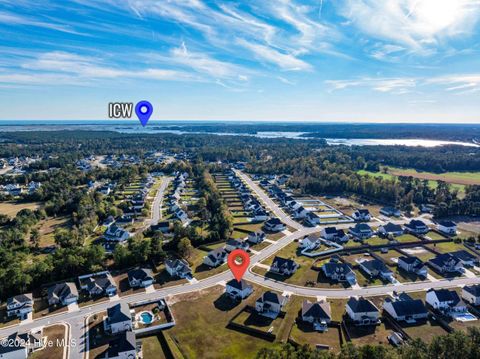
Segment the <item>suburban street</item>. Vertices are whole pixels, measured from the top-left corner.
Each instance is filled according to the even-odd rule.
[[[386,285],[352,289],[335,289],[302,287],[273,280],[251,272],[251,267],[271,256],[290,243],[305,236],[319,231],[319,227],[312,228],[304,226],[293,220],[257,185],[246,175],[237,170],[238,174],[259,198],[264,202],[271,212],[278,216],[282,221],[292,227],[297,229],[295,232],[288,234],[251,257],[250,268],[245,275],[245,279],[259,285],[279,291],[297,295],[314,297],[321,296],[332,298],[344,298],[352,296],[367,296],[388,294],[394,291],[419,291],[431,288],[438,288],[453,287],[480,283],[480,277],[469,278],[463,277],[450,280],[440,280],[433,282],[401,283],[397,285]],[[0,339],[16,331],[25,331],[59,322],[63,322],[70,325],[71,340],[77,343],[70,348],[70,358],[78,359],[83,358],[85,343],[85,317],[100,312],[117,303],[130,303],[142,300],[149,300],[163,297],[167,298],[175,295],[203,290],[226,282],[234,277],[228,269],[221,273],[199,281],[160,289],[150,293],[143,292],[121,297],[116,296],[106,301],[81,308],[75,311],[61,313],[34,320],[34,321],[0,329]],[[158,223],[163,194],[168,185],[169,179],[163,181],[156,195],[153,206],[152,223]],[[352,224],[337,225],[338,228],[348,228]]]

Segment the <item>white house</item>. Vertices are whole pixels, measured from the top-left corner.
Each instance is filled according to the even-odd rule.
[[[427,277],[428,271],[428,270],[424,263],[418,258],[414,256],[406,257],[408,256],[402,256],[398,258],[397,267],[409,273],[413,273],[419,276],[423,277]]]
[[[204,258],[203,263],[208,266],[211,267],[216,267],[221,265],[225,262],[227,257],[227,253],[225,249],[221,247],[210,251]]]
[[[278,232],[282,231],[286,229],[286,227],[284,223],[279,220],[281,219],[275,218],[271,218],[265,222],[264,225],[265,230],[271,232]]]
[[[255,244],[263,242],[266,238],[266,234],[262,231],[255,231],[257,232],[253,232],[248,235],[247,240],[249,242]]]
[[[56,305],[60,304],[64,306],[67,306],[74,303],[77,303],[79,296],[75,283],[71,282],[64,282],[62,283],[58,283],[48,288],[48,301],[49,305]]]
[[[105,317],[103,322],[105,331],[107,331],[112,334],[120,333],[120,332],[132,330],[132,317],[128,303],[121,302],[107,309],[107,316]]]
[[[238,300],[242,300],[248,297],[253,291],[253,287],[250,285],[245,281],[244,280],[238,281],[235,279],[233,279],[226,283],[225,292],[228,295],[233,299]]]
[[[330,303],[326,301],[318,301],[313,303],[305,299],[302,304],[302,309],[301,314],[303,322],[311,323],[316,331],[324,331],[328,329],[328,325],[331,321],[331,310]]]
[[[187,262],[183,259],[167,259],[165,262],[165,267],[167,271],[172,277],[187,278],[191,278],[192,276],[192,272],[189,266],[188,262]]]
[[[294,211],[296,211],[298,208],[302,207],[302,204],[294,200],[288,200],[287,202],[286,200],[287,207],[288,205],[289,210]]]
[[[395,320],[400,321],[404,321],[408,323],[413,323],[418,320],[424,320],[428,318],[428,312],[426,307],[421,299],[414,299],[404,293],[396,298],[386,298],[383,305],[384,310],[392,316]]]
[[[316,249],[316,248],[320,247],[321,243],[319,237],[316,235],[312,234],[308,236],[305,236],[300,242],[299,247],[303,249],[312,250]]]
[[[371,216],[368,209],[357,209],[357,210],[353,212],[352,217],[355,221],[369,221],[371,220]]]
[[[480,304],[480,286],[478,283],[477,285],[465,286],[463,287],[461,296],[465,301],[475,306],[479,306]]]
[[[33,298],[32,293],[25,293],[27,294],[22,294],[12,297],[8,298],[7,303],[7,316],[10,317],[15,316],[22,319],[27,317],[27,315],[33,311]]]
[[[258,314],[274,319],[279,315],[283,307],[287,303],[287,298],[279,295],[276,293],[270,291],[266,291],[268,292],[263,293],[261,297],[257,300],[255,304],[255,308]]]
[[[121,242],[126,240],[130,237],[130,233],[124,229],[113,224],[113,225],[109,226],[104,233],[103,238],[108,241],[114,241]]]
[[[467,312],[466,304],[462,301],[455,290],[442,289],[434,290],[436,289],[431,289],[427,291],[426,298],[426,302],[433,308],[438,310],[444,314],[453,317],[459,313],[463,313]]]
[[[311,212],[308,213],[304,221],[306,225],[314,227],[315,226],[319,224],[320,224],[321,219],[320,218],[317,214],[311,211]]]
[[[346,312],[350,319],[357,325],[375,325],[380,322],[379,317],[380,316],[379,309],[369,300],[365,299],[361,297],[359,299],[352,297],[347,301],[346,307]]]
[[[281,257],[275,256],[269,270],[270,272],[286,276],[292,275],[297,270],[299,266],[296,262],[291,259],[286,259]]]
[[[128,281],[131,288],[145,288],[154,284],[155,280],[151,269],[145,268],[140,268],[138,267],[128,271]]]
[[[254,215],[253,220],[259,222],[265,221],[269,219],[269,215],[267,211],[266,211],[262,208],[258,208],[260,209],[254,210]]]
[[[460,250],[449,253],[461,261],[462,265],[468,267],[472,267],[478,264],[479,261],[478,257],[477,257],[466,250]]]
[[[293,218],[298,219],[302,219],[306,217],[309,212],[310,211],[306,210],[303,206],[301,206],[292,212],[294,213],[292,214]]]
[[[457,231],[457,225],[452,221],[441,221],[437,223],[437,228],[439,231],[448,235],[455,235]]]

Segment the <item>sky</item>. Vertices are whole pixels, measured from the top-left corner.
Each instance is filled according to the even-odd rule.
[[[107,119],[108,102],[135,102],[148,99],[155,107],[152,119],[163,120],[321,121],[380,122],[480,123],[480,0],[233,0],[227,1],[193,0],[0,0],[0,119],[69,119]]]

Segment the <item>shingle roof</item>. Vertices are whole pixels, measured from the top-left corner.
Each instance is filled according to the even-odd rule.
[[[120,323],[124,321],[131,320],[130,310],[128,304],[126,303],[119,303],[107,309],[107,313],[110,323]]]
[[[331,320],[331,312],[330,303],[324,301],[318,302],[313,303],[307,300],[304,300],[302,306],[302,316],[311,316],[317,319],[326,319]]]
[[[121,333],[117,338],[111,341],[109,346],[107,350],[102,354],[101,358],[115,358],[119,356],[119,353],[127,352],[131,351],[136,350],[136,340],[134,332],[130,331],[126,331]]]
[[[465,286],[464,285],[463,290],[468,291],[466,292],[470,293],[476,297],[480,297],[480,285],[476,284],[478,285]]]
[[[360,263],[360,265],[370,271],[375,271],[375,270],[383,273],[390,272],[391,272],[386,266],[383,262],[377,259],[372,259],[374,260],[367,260]]]
[[[403,297],[403,299],[397,300],[392,301],[392,306],[398,316],[410,316],[429,313],[428,312],[422,300],[418,299],[415,300],[410,298],[410,299]]]
[[[144,281],[153,280],[153,275],[152,270],[151,270],[147,268],[137,268],[130,270],[128,273],[128,277],[129,281],[134,280],[139,280]]]
[[[279,268],[285,268],[289,270],[291,270],[295,268],[296,266],[296,262],[291,259],[287,259],[280,257],[277,256],[273,259],[272,266],[276,266]]]
[[[378,308],[370,301],[363,298],[355,299],[357,298],[352,297],[348,300],[347,304],[351,309],[352,311],[357,313],[368,312],[378,312]]]
[[[453,221],[449,221],[445,220],[446,221],[440,221],[438,224],[445,227],[456,227],[456,225]]]
[[[62,283],[58,283],[48,288],[48,298],[55,297],[62,299],[70,295],[74,295],[74,296],[78,297],[78,291],[74,283],[70,282],[64,282]]]
[[[237,279],[233,279],[226,283],[226,286],[229,286],[242,291],[247,288],[252,286],[250,286],[246,281],[243,280],[239,281],[235,280]]]
[[[444,302],[452,302],[452,304],[455,304],[461,301],[456,291],[452,290],[443,289],[439,289],[437,290],[432,290],[436,295],[439,301]]]
[[[389,222],[389,223],[386,224],[382,226],[385,231],[390,233],[393,232],[399,232],[403,231],[402,227],[400,225]]]

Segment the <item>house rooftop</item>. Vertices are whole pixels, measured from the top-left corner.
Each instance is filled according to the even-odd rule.
[[[305,299],[302,304],[302,316],[312,316],[313,318],[326,319],[331,319],[331,310],[330,303],[323,301],[313,303]]]
[[[378,308],[370,301],[365,299],[361,297],[359,299],[352,297],[347,301],[347,306],[349,306],[353,312],[357,313],[370,312],[379,312]]]
[[[477,285],[465,286],[463,287],[463,291],[464,290],[469,293],[475,296],[476,297],[480,297],[480,286],[478,283]]]
[[[128,272],[128,278],[130,282],[132,279],[136,280],[140,280],[144,281],[153,280],[153,274],[151,269],[145,268],[140,268],[138,267],[129,271]]]
[[[245,280],[237,281],[236,279],[232,279],[226,283],[226,286],[232,287],[239,290],[243,291],[245,289],[249,287],[251,287]]]
[[[107,309],[107,315],[110,323],[120,323],[129,320],[131,320],[130,309],[127,303],[122,302],[115,305]]]

